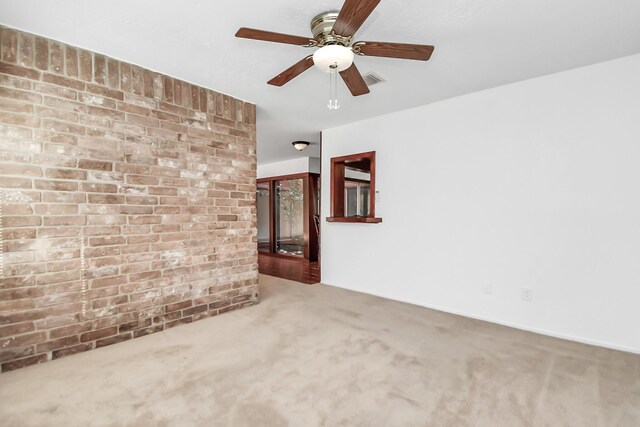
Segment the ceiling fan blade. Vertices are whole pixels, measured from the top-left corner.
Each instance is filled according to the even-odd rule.
[[[352,36],[361,26],[375,8],[380,2],[380,0],[345,0],[345,2],[332,29],[336,34],[347,37]]]
[[[255,29],[242,27],[238,31],[235,36],[237,37],[258,40],[289,44],[301,46],[307,45],[310,43],[310,39],[305,37],[278,33]]]
[[[366,94],[370,92],[370,91],[363,78],[356,66],[354,62],[349,68],[340,72],[340,74],[346,85],[349,89],[353,96],[358,96]]]
[[[395,58],[418,60],[426,61],[430,59],[435,46],[411,44],[399,43],[375,42],[367,41],[354,43],[355,46],[359,46],[360,50],[360,53],[366,56],[371,56]]]
[[[276,86],[281,86],[285,84],[305,71],[314,65],[314,63],[311,54],[289,68],[278,75],[269,81],[268,80],[268,84]]]

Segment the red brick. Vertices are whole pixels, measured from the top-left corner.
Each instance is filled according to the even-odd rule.
[[[71,347],[53,351],[52,354],[52,359],[54,360],[63,357],[71,355],[90,350],[93,348],[93,343],[85,343],[75,346]]]
[[[114,344],[128,340],[132,338],[132,333],[130,332],[126,332],[128,333],[123,333],[118,335],[102,339],[96,341],[96,348],[98,348]]]
[[[0,97],[10,98],[15,101],[18,100],[24,101],[36,104],[41,102],[42,99],[41,95],[19,90],[1,87],[0,88]]]
[[[133,331],[139,329],[145,328],[150,326],[151,324],[151,318],[146,318],[148,319],[143,319],[137,320],[122,324],[119,327],[119,331],[120,333]]]
[[[36,238],[37,233],[35,228],[29,229],[20,228],[18,229],[10,229],[4,230],[3,236],[4,240],[21,239],[32,239]]]
[[[124,96],[123,92],[91,84],[86,84],[86,91],[94,94],[117,100],[123,100]]]
[[[80,342],[94,341],[98,339],[111,336],[117,334],[117,326],[107,328],[98,330],[84,333],[80,335]]]
[[[85,113],[86,109],[85,105],[77,102],[73,102],[73,98],[69,99],[63,99],[46,96],[44,98],[44,104],[49,107],[56,109],[70,112]],[[55,91],[49,90],[45,90],[48,92],[55,92],[57,95],[73,93],[68,91],[68,89],[60,88],[56,88],[52,86],[50,87],[55,89]],[[44,85],[41,90],[45,91]],[[65,141],[59,141],[62,142],[67,142]]]
[[[51,262],[46,264],[46,272],[56,272],[63,271],[76,270],[81,268],[81,261],[78,259],[73,259],[71,260],[66,260],[58,261]],[[67,236],[79,237],[81,233],[80,233],[79,229],[73,228],[69,228],[71,232]],[[47,292],[50,293],[55,289],[56,291],[58,287],[47,287]],[[73,282],[73,287],[77,287],[77,284]],[[67,288],[72,285],[66,284]]]
[[[18,340],[15,348],[0,350],[0,362],[6,370],[46,360],[45,352],[54,359],[158,331],[246,305],[257,282],[254,235],[255,149],[255,107],[193,85],[80,49],[10,29],[17,37],[17,52],[1,63],[5,72],[0,74],[0,109],[5,120],[0,129],[4,144],[0,160],[8,165],[0,186],[20,193],[29,203],[6,203],[3,221],[8,276],[0,284],[0,332]],[[201,288],[213,279],[226,284],[212,287],[216,292],[203,297]],[[83,306],[88,308],[87,319],[81,315]],[[251,277],[246,284],[236,277]],[[84,278],[79,276],[84,261]],[[37,240],[45,246],[35,248]]]
[[[8,349],[15,348],[38,343],[43,342],[46,338],[46,333],[42,332],[33,332],[26,334],[13,336],[3,341],[3,348]]]
[[[70,77],[77,78],[79,74],[78,59],[78,55],[77,50],[73,47],[69,46],[65,46],[65,59],[66,75]]]
[[[78,204],[38,204],[36,206],[35,213],[39,215],[70,215],[78,213]]]
[[[67,191],[76,191],[78,188],[78,184],[75,182],[61,181],[57,181],[35,180],[35,188],[42,190]]]
[[[187,300],[189,301],[183,301],[178,303],[168,304],[165,308],[165,312],[170,313],[176,311],[183,310],[183,309],[191,307],[193,303],[191,300]]]
[[[91,327],[91,323],[87,322],[86,323],[76,324],[71,325],[53,329],[49,331],[50,338],[55,339],[68,336],[77,335],[84,332],[90,331]]]
[[[79,115],[77,113],[50,108],[44,107],[36,107],[36,113],[42,118],[53,118],[59,120],[73,122],[78,122]]]
[[[27,78],[33,80],[39,80],[40,76],[40,72],[38,71],[20,66],[0,62],[0,73],[1,73]]]
[[[122,236],[108,236],[104,237],[97,237],[89,239],[90,246],[96,246],[117,245],[121,245],[126,243],[126,238]]]
[[[81,190],[87,192],[110,193],[117,193],[117,186],[113,184],[88,183],[87,183],[81,183]]]
[[[49,46],[49,55],[50,53],[49,62],[49,70],[55,73],[60,74],[64,74],[64,57],[63,48],[61,44],[54,41],[50,41]]]
[[[154,333],[163,331],[164,329],[164,325],[160,324],[161,325],[156,325],[146,328],[138,330],[135,330],[133,333],[134,338],[147,335]]]
[[[0,176],[0,188],[32,188],[32,180],[27,178],[18,178],[12,177]]]
[[[14,335],[24,334],[25,333],[34,331],[35,327],[33,322],[21,322],[23,323],[14,324],[0,327],[0,339],[6,337]]]
[[[6,350],[0,349],[0,363],[18,359],[22,359],[34,354],[34,345],[25,347]]]
[[[105,84],[106,78],[106,58],[102,55],[94,54],[94,81],[100,84]]]
[[[32,114],[34,109],[32,104],[24,102],[16,101],[12,99],[4,98],[0,98],[0,110],[17,113],[21,113]]]
[[[183,311],[183,315],[186,316],[192,316],[192,315],[204,312],[208,310],[208,306],[205,304],[186,309]]]
[[[42,119],[42,125],[43,129],[49,130],[55,132],[68,133],[76,135],[82,135],[86,132],[84,126],[67,122],[51,119]]]
[[[101,194],[88,194],[88,202],[96,204],[123,204],[125,201],[125,196],[121,195]]]
[[[45,174],[48,178],[62,179],[77,180],[86,180],[87,176],[87,171],[82,171],[71,169],[48,169]]]
[[[82,193],[65,193],[60,192],[56,193],[42,193],[42,202],[65,203],[84,203],[88,198]]]
[[[42,224],[42,221],[40,217],[28,216],[6,216],[3,220],[3,226],[8,228],[13,227],[38,226]]]
[[[44,274],[39,275],[36,279],[38,286],[56,283],[67,282],[67,281],[76,280],[80,278],[80,273],[76,269],[71,271],[67,271],[54,273]]]
[[[81,50],[79,54],[79,78],[84,81],[87,82],[92,80],[93,70],[93,53]]]
[[[15,360],[10,362],[2,363],[1,368],[2,372],[6,372],[47,361],[48,359],[47,354],[38,355],[21,359]]]
[[[147,70],[143,70],[143,78],[144,88],[143,92],[145,96],[149,98],[153,98],[153,75],[151,71]]]
[[[49,341],[36,345],[36,353],[44,353],[59,349],[73,346],[79,343],[79,336],[71,336]]]
[[[110,88],[115,89],[120,89],[120,75],[119,66],[118,62],[114,60],[109,58],[107,61],[107,68],[108,84]]]
[[[44,70],[48,70],[49,66],[49,40],[39,37],[35,37],[35,65],[37,69]]]
[[[134,93],[141,95],[144,93],[144,75],[143,77],[144,72],[141,68],[136,66],[132,66],[131,69],[132,77],[131,84],[131,88]]]
[[[165,324],[165,328],[170,328],[194,322],[192,317],[183,317],[172,321],[170,321]]]
[[[60,216],[44,217],[42,224],[45,226],[61,226],[84,225],[86,222],[86,217],[81,215],[71,216],[66,215],[64,216]],[[75,233],[75,229],[74,231],[71,233]]]
[[[2,61],[14,63],[17,61],[18,51],[18,34],[15,30],[7,28],[1,28],[0,30],[1,42],[0,40],[1,46],[2,55],[1,57]]]
[[[25,114],[7,113],[3,113],[3,122],[7,124],[12,125],[30,127],[39,127],[40,123],[40,118],[36,116]]]
[[[92,279],[91,284],[92,288],[98,288],[112,286],[120,285],[125,284],[127,280],[126,276],[122,275],[123,276],[107,277],[109,278]]]
[[[83,82],[77,80],[71,79],[56,75],[52,74],[44,73],[42,76],[42,81],[56,85],[80,91],[85,89],[85,85]]]
[[[86,169],[106,171],[111,171],[114,165],[110,162],[106,162],[94,160],[80,159],[78,163],[78,168],[82,169]]]

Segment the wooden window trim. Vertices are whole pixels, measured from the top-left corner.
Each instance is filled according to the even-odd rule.
[[[326,222],[355,223],[381,223],[383,219],[375,216],[375,188],[376,151],[355,154],[331,158],[330,173],[330,210],[331,216],[326,218]],[[351,162],[368,159],[370,164],[369,170],[370,176],[370,182],[369,213],[367,217],[349,217],[345,216],[345,208],[344,195],[345,180],[352,180],[345,177],[346,162]]]

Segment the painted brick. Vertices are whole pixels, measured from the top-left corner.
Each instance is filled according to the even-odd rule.
[[[255,106],[203,88],[92,52],[0,26],[0,188],[16,200],[3,204],[3,226],[5,273],[0,286],[0,335],[8,344],[0,350],[0,366],[6,371],[143,336],[245,306],[257,297],[257,250],[255,241]]]

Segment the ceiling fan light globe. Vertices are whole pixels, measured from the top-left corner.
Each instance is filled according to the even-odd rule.
[[[329,45],[319,48],[313,55],[314,66],[327,74],[332,70],[332,66],[335,66],[337,72],[339,72],[347,69],[353,64],[354,54],[352,49],[339,45]]]

